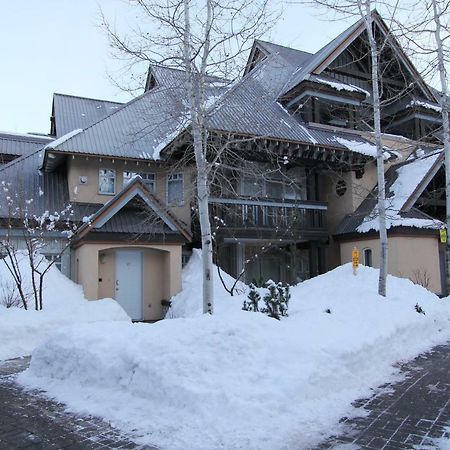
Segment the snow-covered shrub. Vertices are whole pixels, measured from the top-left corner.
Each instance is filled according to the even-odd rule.
[[[261,311],[269,316],[278,320],[283,316],[288,316],[287,312],[290,298],[291,297],[289,284],[285,287],[280,283],[276,284],[273,280],[269,280],[266,285],[268,292],[263,299],[265,306]]]
[[[242,309],[245,311],[250,311],[259,312],[259,302],[261,299],[261,297],[254,284],[252,282],[249,286],[250,291],[246,300],[244,300]]]

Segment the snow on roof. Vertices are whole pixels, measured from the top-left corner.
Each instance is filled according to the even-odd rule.
[[[425,101],[415,99],[417,100],[412,100],[407,106],[407,108],[422,107],[426,109],[429,109],[440,113],[441,112],[441,108],[438,104],[434,104],[430,102]]]
[[[313,82],[317,82],[318,83],[327,85],[338,91],[357,92],[362,93],[366,95],[366,97],[370,97],[370,93],[368,91],[354,85],[341,82],[326,78],[313,75],[309,75],[309,76],[305,78]]]
[[[440,228],[443,224],[438,220],[431,218],[414,218],[402,216],[402,209],[436,162],[441,154],[441,150],[431,152],[399,167],[396,170],[397,177],[386,193],[387,225],[388,229],[392,227],[399,226],[422,228]],[[373,210],[364,220],[362,224],[358,226],[357,232],[367,232],[371,230],[379,231],[378,210],[378,205]]]
[[[364,142],[348,139],[341,137],[336,136],[336,139],[340,144],[346,147],[351,151],[376,158],[377,154],[377,150],[375,145],[369,142]],[[383,155],[385,160],[389,159],[392,155],[386,150]]]
[[[44,150],[51,149],[53,149],[62,144],[74,136],[75,136],[83,131],[82,129],[76,129],[72,131],[51,142],[44,147]]]

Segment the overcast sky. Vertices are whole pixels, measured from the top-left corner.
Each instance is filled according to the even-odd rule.
[[[53,92],[121,101],[129,98],[112,84],[106,75],[117,70],[118,62],[112,59],[103,33],[98,27],[98,8],[100,4],[108,17],[120,21],[128,10],[122,0],[1,0],[0,5],[0,131],[49,133],[52,98]],[[348,26],[349,22],[326,22],[312,10],[301,5],[288,7],[280,21],[267,38],[277,43],[312,52],[316,51]]]

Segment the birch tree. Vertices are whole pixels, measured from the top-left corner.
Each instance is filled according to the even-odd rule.
[[[406,21],[398,22],[402,37],[409,46],[410,53],[423,67],[423,77],[433,86],[437,89],[436,98],[439,103],[442,122],[442,132],[440,137],[444,148],[445,168],[446,222],[447,233],[450,228],[450,135],[449,112],[450,107],[449,100],[448,72],[447,68],[450,63],[450,48],[448,44],[450,37],[450,3],[446,0],[418,0],[409,2],[409,9],[415,12]],[[447,238],[446,251],[446,283],[447,295],[450,291],[450,242]]]
[[[381,121],[381,97],[380,90],[382,82],[379,63],[382,47],[382,43],[378,42],[375,33],[373,16],[372,11],[377,2],[373,0],[306,0],[305,4],[322,6],[343,16],[357,17],[363,21],[365,28],[370,54],[371,67],[370,68],[372,94],[372,107],[374,135],[376,148],[377,176],[377,183],[378,187],[377,198],[377,212],[379,224],[379,245],[380,251],[378,291],[379,295],[386,297],[386,284],[388,268],[388,244],[386,220],[386,199],[384,165],[384,151],[382,142]]]
[[[213,238],[209,214],[210,181],[214,166],[215,154],[211,156],[208,147],[209,134],[207,121],[209,112],[206,95],[209,75],[214,75],[229,79],[237,75],[236,67],[243,66],[243,56],[251,46],[254,40],[267,31],[276,19],[277,14],[269,11],[269,0],[172,0],[166,1],[128,0],[128,3],[136,8],[136,21],[129,34],[121,34],[102,13],[102,24],[117,57],[125,59],[129,69],[149,64],[163,64],[167,66],[182,69],[186,75],[187,107],[192,137],[196,171],[196,193],[201,235],[203,288],[203,312],[212,314],[214,310],[213,267]]]

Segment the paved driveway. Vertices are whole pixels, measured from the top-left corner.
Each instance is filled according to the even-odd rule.
[[[118,449],[152,449],[147,446],[140,446],[133,442],[131,437],[125,436],[103,421],[90,417],[82,417],[66,413],[62,405],[44,398],[36,393],[25,392],[14,383],[15,374],[22,371],[28,366],[29,358],[21,358],[0,363],[0,449],[15,450],[22,449],[33,450],[62,449],[79,450],[84,449],[95,450]]]
[[[422,355],[410,362],[401,366],[405,379],[401,382],[381,386],[378,394],[369,399],[362,399],[354,404],[358,407],[363,408],[368,411],[368,416],[350,420],[343,417],[342,422],[344,426],[342,434],[329,439],[316,449],[320,450],[336,448],[389,450],[410,449],[426,449],[435,448],[450,449],[450,441],[440,444],[436,444],[436,439],[450,439],[450,432],[447,428],[450,424],[450,344],[435,347],[431,352]]]

